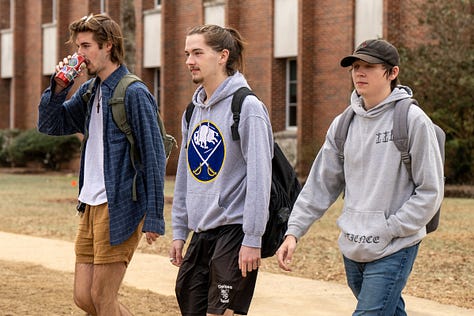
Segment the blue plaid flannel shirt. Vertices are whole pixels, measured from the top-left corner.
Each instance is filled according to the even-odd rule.
[[[145,221],[142,231],[155,232],[163,236],[165,229],[163,213],[164,205],[164,182],[166,161],[162,139],[157,123],[156,113],[157,109],[156,101],[143,83],[135,82],[130,85],[125,96],[125,105],[127,117],[132,130],[141,160],[137,167],[137,201],[132,201],[132,183],[135,172],[130,160],[129,145],[125,135],[118,128],[113,121],[112,114],[108,106],[102,106],[104,121],[104,174],[110,221],[110,245],[117,245],[127,240],[136,229],[145,215]],[[42,95],[39,108],[38,131],[50,135],[68,135],[76,133],[84,133],[89,124],[90,113],[94,97],[94,90],[88,105],[82,100],[82,96],[87,90],[89,81],[81,85],[68,101],[66,97],[71,86],[56,95],[53,93],[56,82],[51,78],[51,86],[46,89]],[[103,83],[98,77],[94,86],[101,84],[102,94],[102,104],[107,105],[119,80],[130,71],[122,64],[118,69],[111,74]],[[84,150],[81,159],[79,182],[79,192],[83,184],[84,162]]]

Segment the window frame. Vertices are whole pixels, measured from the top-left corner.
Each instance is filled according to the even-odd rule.
[[[297,58],[288,58],[286,61],[286,76],[285,80],[286,94],[285,102],[286,114],[285,124],[287,130],[297,129],[298,125],[297,114],[298,109],[297,88],[298,84],[297,77]],[[291,99],[293,97],[290,95],[292,90],[292,86],[294,86],[295,100],[293,103]],[[292,108],[294,108],[294,118],[290,116],[292,116]],[[294,78],[290,77],[294,71]],[[291,123],[294,119],[294,124]],[[294,67],[294,69],[291,68]]]

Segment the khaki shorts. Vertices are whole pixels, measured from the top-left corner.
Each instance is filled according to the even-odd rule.
[[[124,262],[128,265],[137,247],[142,235],[143,219],[139,224],[137,230],[132,234],[128,240],[116,246],[111,246],[110,241],[109,216],[108,204],[106,203],[96,206],[87,205],[80,221],[75,243],[76,263],[105,264],[109,263]]]

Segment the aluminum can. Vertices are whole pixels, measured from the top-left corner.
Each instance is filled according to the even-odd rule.
[[[82,65],[85,61],[85,57],[76,53],[75,52],[69,60],[68,64],[64,65],[56,75],[56,77],[63,81],[65,85],[67,85],[77,77],[81,70]]]

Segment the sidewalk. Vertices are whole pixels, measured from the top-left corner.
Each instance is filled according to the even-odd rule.
[[[347,287],[343,285],[332,283],[293,277],[285,275],[267,273],[261,272],[258,278],[256,290],[249,314],[251,316],[290,316],[294,315],[303,316],[332,316],[351,315],[355,304],[355,300]],[[51,269],[67,272],[73,272],[74,264],[74,249],[72,243],[56,240],[0,232],[0,260],[27,262],[39,264]],[[174,295],[174,285],[177,269],[169,263],[167,258],[155,255],[136,253],[126,274],[124,284],[141,289],[147,289],[163,295]],[[441,304],[427,300],[405,295],[408,315],[413,316],[463,316],[474,315],[474,309],[464,309],[454,306]]]

